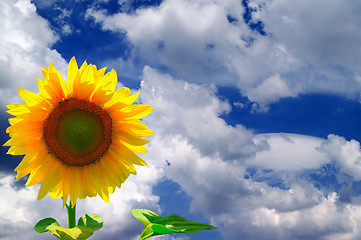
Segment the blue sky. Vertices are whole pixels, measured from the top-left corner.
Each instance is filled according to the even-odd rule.
[[[141,89],[140,101],[155,106],[154,112],[142,120],[157,134],[149,138],[148,153],[140,154],[149,166],[137,168],[138,174],[129,178],[110,198],[110,203],[105,203],[98,197],[79,201],[77,216],[93,211],[104,219],[104,228],[93,235],[93,239],[136,239],[143,227],[130,215],[131,208],[147,208],[164,215],[175,213],[194,221],[206,222],[219,227],[218,231],[205,231],[198,233],[153,238],[165,240],[311,239],[359,239],[361,218],[361,151],[360,147],[361,97],[361,4],[356,1],[326,0],[285,1],[281,0],[156,0],[99,0],[93,1],[33,0],[3,0],[0,4],[0,103],[1,139],[3,143],[9,138],[5,132],[9,115],[5,114],[7,104],[21,101],[17,92],[18,87],[37,92],[35,77],[41,78],[41,67],[53,63],[65,77],[68,62],[74,55],[80,64],[85,60],[98,66],[117,70],[118,87],[126,86],[135,91]],[[32,229],[38,220],[47,217],[55,217],[66,226],[66,214],[59,200],[46,197],[39,201],[35,200],[39,186],[24,188],[24,179],[16,180],[13,170],[21,160],[20,156],[6,156],[7,148],[0,148],[0,239],[18,240],[20,232],[25,240],[40,238]],[[41,235],[42,239],[53,239],[50,235]]]

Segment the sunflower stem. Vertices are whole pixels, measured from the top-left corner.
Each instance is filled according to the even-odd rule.
[[[68,215],[68,222],[69,228],[72,228],[76,226],[76,204],[72,207],[70,203],[70,205],[66,204],[67,211]]]

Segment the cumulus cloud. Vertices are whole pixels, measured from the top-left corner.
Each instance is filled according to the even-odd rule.
[[[9,239],[19,239],[20,232],[25,239],[34,239],[38,238],[38,234],[33,229],[33,227],[36,223],[41,215],[43,218],[56,215],[60,223],[66,223],[66,215],[62,213],[61,202],[59,201],[52,201],[48,199],[45,199],[39,202],[36,201],[38,187],[14,189],[13,185],[16,180],[14,176],[1,174],[0,177],[0,190],[2,194],[0,201],[0,227],[1,231],[0,238]],[[44,236],[44,239],[52,239],[48,236]]]
[[[252,140],[253,133],[241,125],[237,125],[235,128],[227,124],[224,120],[219,117],[220,114],[228,112],[230,108],[229,104],[220,100],[216,95],[216,88],[212,85],[205,85],[191,84],[181,80],[174,80],[170,75],[164,75],[149,67],[145,67],[143,75],[141,101],[151,104],[155,107],[155,111],[145,121],[159,134],[164,137],[179,135],[186,137],[188,141],[202,152],[202,154],[209,156],[216,156],[220,154],[224,160],[232,160],[251,155],[257,150]]]
[[[86,15],[88,19],[92,19],[101,25],[103,29],[125,33],[132,46],[132,58],[155,67],[166,67],[183,79],[194,82],[210,82],[220,85],[237,86],[243,95],[262,105],[263,109],[267,109],[267,105],[282,98],[296,96],[301,93],[330,92],[358,98],[361,86],[358,80],[361,75],[359,64],[361,59],[360,34],[356,29],[361,23],[360,16],[356,10],[360,7],[359,3],[346,4],[339,1],[318,1],[315,6],[313,1],[295,1],[287,2],[279,0],[269,1],[258,0],[248,1],[253,22],[259,21],[263,23],[265,35],[252,30],[243,18],[244,8],[238,0],[215,1],[166,0],[156,7],[142,8],[134,12],[109,15],[106,11],[95,8],[89,8]]]
[[[294,86],[297,82],[302,82],[302,88],[308,92],[318,92],[316,91],[339,93],[347,96],[358,95],[360,89],[360,85],[355,79],[360,73],[359,63],[361,59],[361,49],[359,45],[361,38],[360,32],[355,30],[361,22],[361,17],[354,11],[360,7],[360,3],[353,3],[349,4],[341,1],[319,1],[316,3],[313,1],[294,1],[288,2],[275,0],[268,2],[258,11],[254,11],[254,17],[265,23],[265,31],[270,33],[272,40],[281,45],[292,56],[299,62],[298,66],[294,72],[298,76],[289,77],[288,82]],[[255,6],[259,5],[261,1],[256,0],[251,2]]]
[[[55,50],[51,50],[51,45],[55,43],[58,39],[51,29],[47,21],[39,16],[36,12],[35,6],[28,0],[19,0],[15,1],[9,0],[5,0],[0,2],[0,67],[1,76],[0,87],[0,101],[2,105],[14,102],[18,102],[20,99],[16,91],[18,87],[33,91],[37,91],[35,82],[37,77],[42,78],[41,67],[48,66],[52,60],[62,74],[66,72],[66,63],[59,53]]]
[[[352,140],[348,141],[343,137],[331,134],[329,135],[327,140],[323,142],[320,151],[326,153],[330,159],[337,162],[338,166],[342,169],[342,171],[350,175],[357,181],[361,181],[361,153],[360,144],[357,140]]]
[[[222,1],[224,6],[218,1],[173,1],[163,1],[159,7],[143,8],[132,14],[120,13],[110,16],[103,11],[99,11],[93,8],[88,9],[87,13],[87,17],[92,19],[101,24],[104,29],[115,31],[126,32],[128,38],[134,46],[134,54],[152,65],[164,65],[176,72],[181,78],[191,80],[195,82],[203,82],[210,78],[215,82],[220,83],[234,82],[234,74],[226,69],[234,67],[226,61],[222,64],[223,56],[232,59],[235,54],[232,54],[236,46],[241,48],[246,44],[240,37],[240,26],[245,32],[250,32],[246,26],[230,24],[227,19],[227,15],[234,12],[236,16],[243,11],[242,6],[237,1]],[[240,49],[235,52],[240,54]]]
[[[225,230],[224,235],[226,239],[237,239],[241,236],[247,239],[335,239],[335,237],[340,237],[337,239],[357,239],[359,232],[354,223],[359,217],[355,214],[360,211],[360,206],[350,206],[348,205],[339,207],[336,203],[336,193],[326,197],[322,197],[316,193],[319,199],[317,203],[306,208],[283,212],[275,208],[262,207],[261,203],[255,210],[252,205],[246,205],[250,210],[245,209],[235,212],[234,215],[228,215],[224,216],[225,226]],[[267,202],[267,195],[263,195],[264,198]]]
[[[267,148],[256,153],[255,157],[247,160],[248,166],[257,166],[266,169],[270,169],[278,171],[303,171],[309,169],[317,169],[330,162],[328,155],[319,149],[324,140],[324,139],[304,135],[280,133],[275,133],[273,134],[264,134],[256,135],[254,139],[256,144],[266,144]]]
[[[180,80],[176,80],[168,75],[161,74],[153,69],[146,67],[143,74],[142,93],[142,101],[151,103],[156,107],[154,113],[144,121],[158,134],[152,138],[149,149],[149,157],[163,172],[167,178],[179,184],[184,191],[191,197],[191,211],[204,213],[211,223],[219,227],[224,239],[237,239],[241,236],[248,239],[332,239],[336,236],[340,239],[357,239],[359,232],[355,221],[359,218],[356,212],[361,210],[358,198],[348,195],[350,189],[344,189],[340,195],[333,189],[318,189],[310,179],[308,173],[317,170],[333,161],[325,151],[325,139],[293,134],[270,134],[254,135],[250,132],[241,132],[235,127],[224,125],[221,120],[215,121],[223,103],[211,94],[215,91],[207,85],[190,84]],[[274,184],[259,173],[253,175],[249,173],[249,168],[256,168],[261,174],[263,170],[273,171],[273,177],[279,177],[282,184]],[[227,146],[238,145],[238,153],[236,158],[226,158],[232,149]],[[239,140],[234,140],[242,136],[247,139],[249,146],[246,151]],[[212,151],[202,149],[201,141],[205,141]],[[222,131],[227,131],[228,138],[222,138]],[[353,150],[358,154],[358,146],[353,146]],[[205,123],[201,122],[204,116],[209,120]],[[191,121],[181,116],[191,116]],[[340,152],[336,147],[330,146],[336,152]],[[336,142],[337,148],[343,145]],[[202,94],[195,94],[195,89]],[[186,125],[194,125],[193,129]],[[207,105],[212,110],[208,112]],[[198,136],[192,136],[193,132]]]
[[[297,95],[294,90],[289,89],[284,79],[281,78],[279,74],[276,74],[271,76],[259,85],[254,88],[247,90],[247,95],[250,100],[258,103],[258,108],[261,110],[267,111],[267,105],[271,102],[275,102],[281,98],[288,97],[296,96]]]
[[[361,33],[356,30],[361,22],[361,17],[354,10],[359,8],[361,4],[354,2],[345,2],[336,0],[315,2],[310,0],[302,1],[296,1],[294,0],[286,2],[281,0],[275,0],[266,2],[257,0],[250,1],[253,6],[259,5],[261,2],[266,4],[258,11],[254,11],[254,17],[261,20],[265,23],[265,31],[272,33],[272,37],[277,41],[285,46],[293,55],[297,56],[305,62],[320,66],[325,65],[334,65],[344,67],[354,71],[359,71],[359,63],[361,59],[361,48],[358,43],[361,41]]]
[[[173,181],[177,182],[192,199],[191,210],[195,212],[201,211],[208,217],[211,223],[219,227],[224,239],[235,240],[241,237],[248,239],[331,239],[336,236],[347,239],[357,239],[358,233],[358,226],[354,222],[358,217],[355,211],[359,212],[361,208],[358,204],[339,204],[339,197],[336,192],[332,192],[328,195],[318,189],[311,183],[298,177],[292,178],[287,189],[281,189],[276,186],[272,187],[265,182],[258,182],[252,178],[243,178],[246,174],[245,166],[237,162],[226,162],[219,158],[209,157],[203,155],[184,138],[175,136],[164,140],[154,139],[159,146],[158,151],[159,155],[169,160],[170,164],[165,171],[167,177]],[[290,159],[298,153],[293,154],[289,153]]]
[[[247,169],[238,162],[226,162],[219,158],[204,156],[182,136],[174,136],[163,140],[158,138],[154,139],[153,144],[157,144],[158,157],[169,159],[170,164],[165,171],[167,177],[173,181],[177,182],[192,199],[191,210],[195,212],[202,211],[209,219],[211,224],[219,227],[224,239],[234,240],[240,237],[251,239],[331,239],[335,236],[344,237],[349,235],[354,236],[346,239],[356,239],[358,232],[357,227],[354,223],[357,216],[353,211],[361,211],[359,205],[338,204],[338,195],[334,192],[326,195],[312,184],[299,178],[294,178],[287,189],[269,186],[266,182],[259,182],[251,178],[244,178]],[[290,153],[290,157],[295,156]]]

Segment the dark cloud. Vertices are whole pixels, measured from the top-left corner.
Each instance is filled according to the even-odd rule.
[[[343,185],[339,191],[339,198],[338,200],[342,203],[351,203],[351,198],[354,194],[352,187],[352,185]]]

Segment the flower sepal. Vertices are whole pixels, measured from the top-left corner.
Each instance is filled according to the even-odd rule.
[[[96,214],[90,213],[92,214],[85,214],[79,218],[77,226],[70,228],[65,228],[60,225],[54,218],[46,218],[41,220],[35,225],[34,230],[39,233],[49,232],[48,231],[56,237],[62,240],[84,240],[89,238],[96,231],[103,227],[103,220]]]

